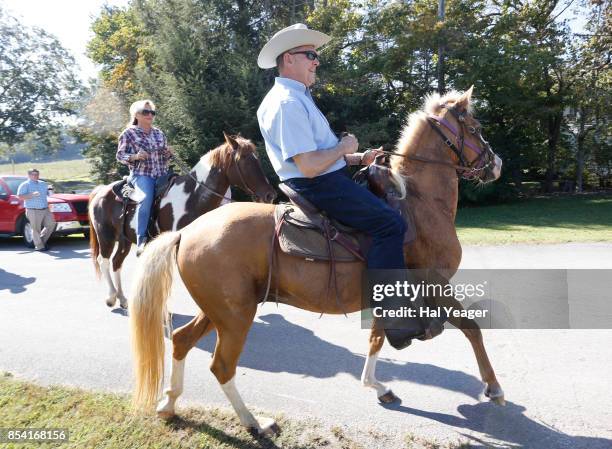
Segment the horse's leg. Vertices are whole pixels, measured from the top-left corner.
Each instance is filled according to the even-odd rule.
[[[222,389],[238,416],[242,425],[246,427],[253,434],[270,434],[276,432],[276,425],[273,419],[265,418],[256,419],[246,407],[235,385],[235,375],[237,363],[256,310],[254,303],[248,317],[243,314],[229,317],[222,323],[215,323],[217,330],[217,342],[212,362],[210,368],[220,384]]]
[[[113,274],[116,291],[116,296],[119,300],[120,305],[123,309],[127,309],[128,301],[122,289],[121,276],[121,268],[123,263],[131,248],[131,242],[127,241],[123,238],[120,237],[118,248],[113,256],[112,261]]]
[[[114,306],[117,298],[117,291],[114,286],[110,271],[110,260],[115,244],[115,239],[104,239],[105,233],[94,223],[96,233],[98,237],[100,250],[97,260],[102,274],[108,286],[108,296],[106,300],[107,306],[112,307]]]
[[[197,316],[185,325],[175,330],[172,337],[173,347],[173,355],[171,368],[170,385],[164,392],[165,397],[159,402],[157,409],[158,416],[164,418],[169,418],[175,415],[175,405],[176,401],[183,391],[185,358],[188,352],[194,347],[198,340],[211,331],[214,327],[209,319],[201,312]]]
[[[362,385],[376,390],[377,396],[380,402],[385,403],[391,403],[399,399],[388,387],[387,387],[376,379],[375,374],[377,360],[381,349],[384,344],[385,338],[383,329],[380,329],[373,326],[370,333],[369,344],[369,350],[368,354],[361,378]]]
[[[451,316],[448,320],[451,324],[460,329],[468,339],[472,347],[477,360],[478,365],[482,381],[486,384],[484,394],[493,401],[500,405],[505,405],[504,393],[498,381],[486,351],[481,330],[475,320]],[[463,310],[463,306],[460,302],[453,298],[448,298],[449,306],[459,310]]]

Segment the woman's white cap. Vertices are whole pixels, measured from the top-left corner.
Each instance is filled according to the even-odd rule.
[[[265,45],[260,52],[257,61],[259,67],[263,69],[268,69],[276,66],[276,58],[281,54],[293,48],[308,45],[312,45],[317,48],[329,42],[331,37],[321,32],[308,29],[305,24],[297,23],[281,30],[274,35]]]

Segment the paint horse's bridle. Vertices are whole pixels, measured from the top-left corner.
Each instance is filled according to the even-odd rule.
[[[185,173],[196,182],[196,187],[201,186],[205,188],[205,190],[218,197],[229,202],[236,202],[230,197],[228,197],[223,194],[216,191],[198,179],[192,172],[190,168],[185,165],[182,161],[175,156],[172,156],[174,160]],[[244,178],[238,162],[238,151],[232,148],[232,165],[235,165],[238,176],[242,185],[239,187],[250,195],[253,201],[257,196],[253,190],[249,187]]]
[[[391,155],[404,157],[411,160],[448,166],[453,168],[457,171],[457,175],[467,179],[474,179],[478,177],[482,171],[495,166],[495,155],[487,141],[482,137],[481,128],[472,127],[465,124],[465,113],[458,111],[455,107],[441,104],[440,107],[449,111],[457,121],[459,125],[459,131],[447,120],[442,116],[429,114],[426,119],[431,128],[440,136],[443,141],[454,153],[458,157],[459,164],[455,164],[445,161],[426,158],[418,155],[406,155],[395,152],[385,151],[383,153]],[[477,137],[481,145],[481,148],[465,140],[465,128],[471,134]],[[472,162],[467,160],[464,153],[465,145],[478,155]],[[454,138],[454,142],[443,132],[442,128],[446,128],[451,133]]]

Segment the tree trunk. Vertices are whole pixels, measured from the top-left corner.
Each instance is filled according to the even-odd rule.
[[[562,112],[560,109],[557,113],[549,115],[547,120],[548,124],[548,141],[547,162],[547,166],[544,192],[551,193],[553,190],[553,184],[555,173],[555,167],[557,146],[560,133],[562,117]]]
[[[437,77],[437,85],[438,91],[441,95],[445,93],[444,66],[444,53],[445,49],[443,40],[440,41],[438,48],[438,54]],[[438,20],[443,23],[445,19],[445,0],[439,0],[438,11]]]
[[[577,138],[576,172],[576,192],[583,192],[583,172],[585,155],[584,148],[584,143],[586,136],[586,130],[585,132],[586,124],[586,117],[584,108],[581,108],[579,122],[579,132]]]

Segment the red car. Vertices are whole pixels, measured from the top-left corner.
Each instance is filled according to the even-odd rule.
[[[0,236],[4,237],[17,235],[21,235],[25,244],[29,247],[33,247],[32,229],[26,217],[23,201],[17,197],[17,190],[20,184],[29,179],[25,176],[9,175],[0,175]],[[89,197],[85,194],[58,194],[48,196],[48,204],[57,224],[53,235],[65,235],[82,233],[87,239],[89,235],[88,203]]]

